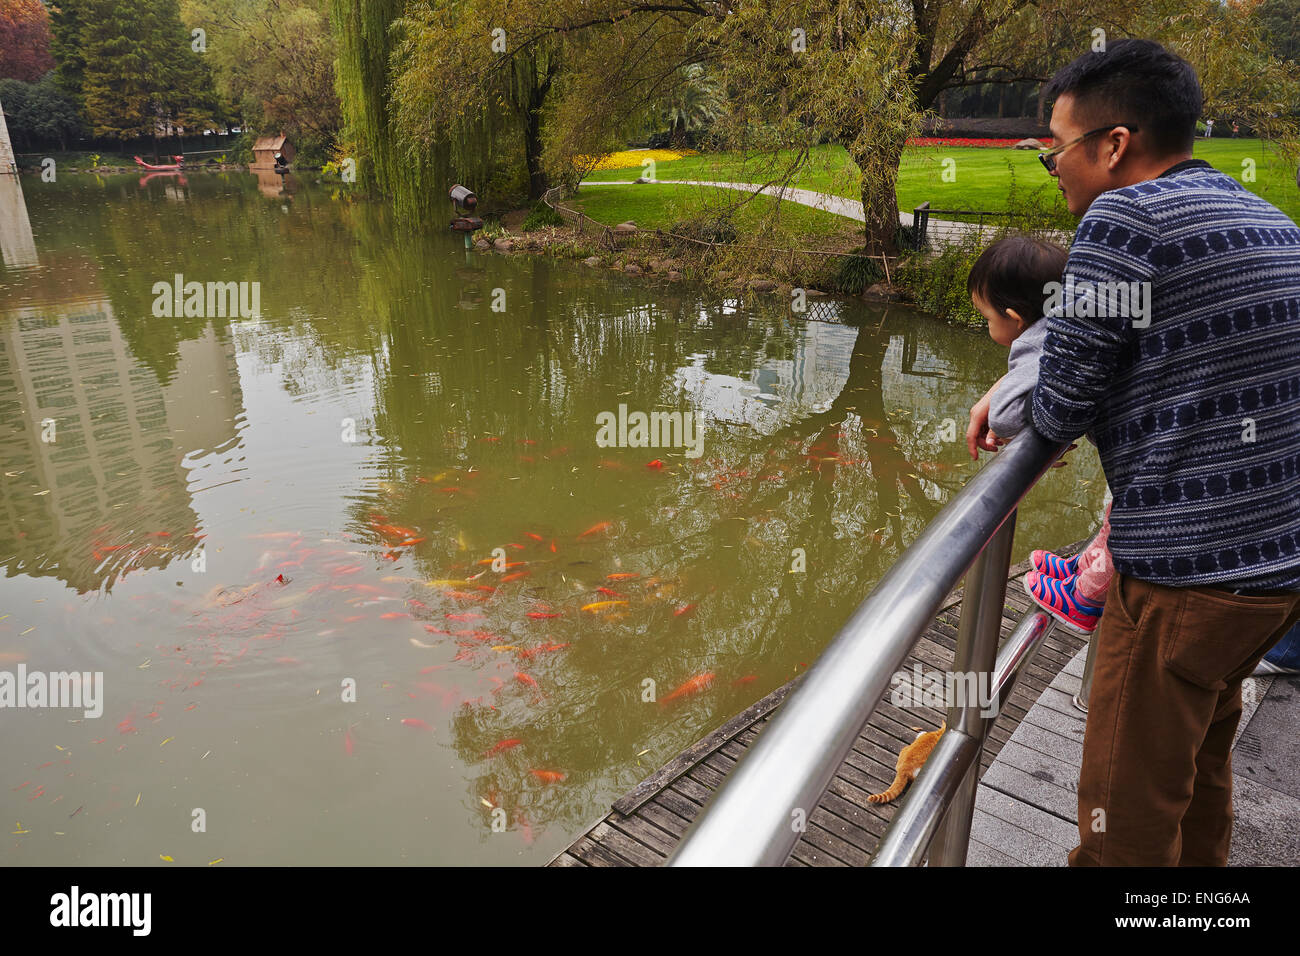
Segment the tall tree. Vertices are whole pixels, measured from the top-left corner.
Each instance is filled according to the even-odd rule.
[[[94,135],[124,140],[172,134],[178,126],[190,130],[215,121],[215,94],[207,66],[191,46],[191,35],[182,25],[176,0],[88,0],[81,11],[84,17],[81,36],[84,65],[82,88],[84,108]]]
[[[49,14],[40,0],[6,0],[0,7],[0,79],[9,78],[33,83],[55,66],[50,50],[51,37]]]

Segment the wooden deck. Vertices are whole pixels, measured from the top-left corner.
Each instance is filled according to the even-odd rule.
[[[691,823],[800,679],[794,678],[687,749],[614,803],[611,809],[550,862],[549,866],[656,866],[665,863]],[[850,866],[868,863],[900,801],[881,806],[867,803],[867,795],[885,790],[893,780],[898,752],[922,730],[936,730],[946,715],[933,707],[898,709],[884,695],[845,762],[841,765],[786,864],[793,866]],[[1030,709],[1086,645],[1085,638],[1059,626],[1049,633],[1033,661],[1023,670],[1015,690],[995,723],[981,758],[982,780]],[[905,661],[905,671],[918,663],[924,670],[949,670],[953,662],[962,591],[955,591]],[[1001,639],[1005,639],[1031,604],[1018,580],[1030,569],[1026,561],[1011,568],[1003,614]],[[982,788],[973,836],[978,840],[989,824],[989,799],[997,800]],[[972,864],[978,855],[985,862],[993,848],[982,843],[972,846]],[[1066,821],[1054,819],[1046,824],[1058,832]],[[1071,555],[1085,542],[1079,542],[1059,553]]]

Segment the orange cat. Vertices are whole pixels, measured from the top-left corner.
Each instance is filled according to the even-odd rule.
[[[915,779],[946,727],[946,720],[938,731],[920,733],[912,743],[904,747],[897,760],[897,774],[891,786],[885,792],[868,796],[868,802],[875,804],[891,802],[901,795],[908,783]]]

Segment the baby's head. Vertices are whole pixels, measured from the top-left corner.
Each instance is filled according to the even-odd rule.
[[[967,285],[974,307],[988,320],[990,337],[1000,345],[1009,346],[1030,325],[1042,317],[1048,283],[1061,282],[1068,255],[1067,250],[1057,244],[1017,234],[999,240],[988,247],[972,266]]]

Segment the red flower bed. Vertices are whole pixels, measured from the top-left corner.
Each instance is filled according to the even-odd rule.
[[[921,147],[936,146],[971,147],[1010,147],[1015,145],[1020,139],[982,138],[947,138],[923,137],[921,138],[911,138],[906,141],[908,146],[917,146]],[[1050,146],[1050,141],[1039,139],[1046,146]]]

